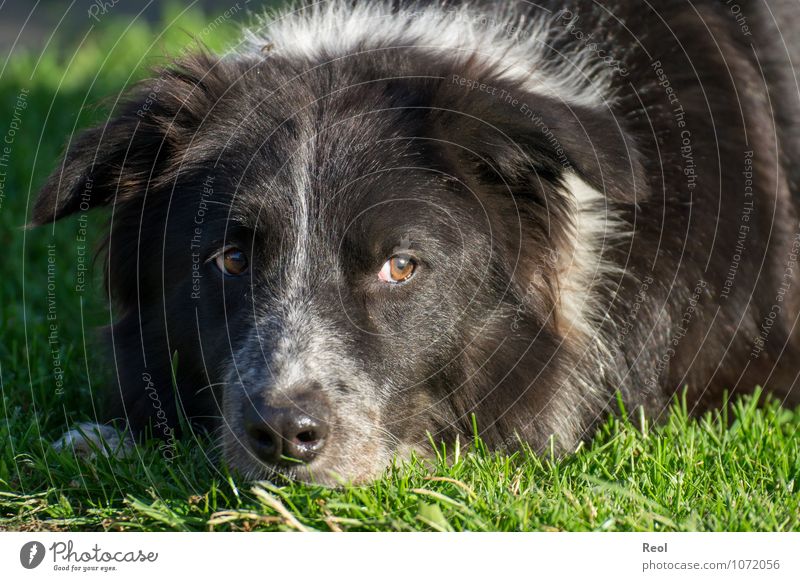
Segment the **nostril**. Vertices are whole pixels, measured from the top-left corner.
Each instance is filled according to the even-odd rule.
[[[296,439],[301,443],[305,444],[314,442],[319,439],[315,430],[306,430],[297,434]]]
[[[251,427],[248,431],[248,435],[260,446],[269,446],[274,445],[274,438],[272,433],[268,430],[259,428]]]
[[[291,422],[293,424],[285,434],[286,440],[284,453],[297,459],[304,461],[309,461],[315,454],[321,450],[325,443],[324,441],[327,434],[327,425],[321,421],[302,414],[298,415],[294,415]]]
[[[244,425],[245,432],[249,441],[249,446],[261,460],[271,463],[279,461],[282,453],[282,443],[280,435],[271,422],[274,422],[274,418],[269,418],[265,417],[265,409],[258,410],[253,407],[245,412]]]
[[[325,446],[328,433],[328,424],[317,413],[313,416],[295,410],[290,416],[286,426],[288,430],[284,433],[286,439],[283,452],[286,456],[306,463],[312,461],[322,450]]]
[[[282,453],[280,437],[271,430],[265,427],[248,426],[246,431],[250,441],[250,446],[254,451],[263,461],[270,462],[275,462],[279,461]]]

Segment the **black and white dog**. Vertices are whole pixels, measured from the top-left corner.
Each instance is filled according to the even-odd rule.
[[[800,54],[784,42],[799,35],[795,17],[780,3],[750,0],[473,2],[358,2],[333,0],[279,15],[225,56],[199,53],[182,58],[130,93],[105,124],[71,140],[63,162],[41,190],[32,219],[40,225],[92,207],[110,206],[106,281],[118,315],[109,332],[121,397],[107,418],[125,418],[134,433],[172,437],[179,413],[218,431],[228,464],[250,478],[278,474],[327,484],[375,478],[397,456],[429,452],[429,442],[471,438],[473,413],[482,438],[493,448],[574,449],[614,407],[619,391],[629,411],[641,409],[655,419],[684,386],[693,411],[722,403],[724,391],[739,393],[763,384],[785,402],[798,403],[800,285],[798,205],[800,170],[800,102],[790,59]]]

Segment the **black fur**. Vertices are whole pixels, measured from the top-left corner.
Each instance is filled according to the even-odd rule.
[[[599,47],[623,63],[625,75],[612,72],[602,108],[539,92],[479,59],[431,52],[421,46],[389,47],[343,58],[309,58],[275,50],[218,57],[202,53],[182,59],[133,91],[105,125],[85,132],[70,143],[63,163],[43,187],[32,220],[44,224],[89,206],[112,206],[106,249],[108,290],[119,314],[110,332],[122,397],[108,418],[124,417],[136,432],[161,423],[142,375],[152,379],[169,427],[177,427],[176,401],[196,423],[220,428],[230,464],[255,476],[265,469],[243,444],[242,406],[293,398],[298,378],[325,394],[333,425],[324,453],[306,467],[282,469],[290,476],[328,481],[332,472],[358,481],[381,471],[393,453],[426,448],[428,431],[437,439],[470,438],[473,412],[489,445],[514,448],[520,439],[541,450],[554,435],[556,448],[567,451],[592,433],[620,390],[629,411],[639,407],[657,418],[679,388],[687,386],[693,412],[720,403],[724,391],[740,393],[764,384],[792,405],[798,401],[797,283],[798,97],[786,56],[765,3],[740,1],[751,32],[747,35],[724,3],[709,0],[646,2],[520,2],[519,14],[555,22],[544,66],[557,76],[588,47],[575,33],[594,34]],[[584,289],[594,302],[583,307],[592,332],[579,332],[564,305],[565,263],[575,243],[576,205],[565,185],[570,174],[606,195],[596,214],[615,219],[595,256],[605,265]],[[396,248],[410,247],[420,260],[412,280],[391,290],[376,275]],[[242,278],[223,277],[209,260],[226,243],[247,250],[251,270]],[[527,105],[553,133],[550,140],[502,94]],[[494,92],[466,89],[457,79],[470,79],[494,88]],[[176,351],[178,398],[172,395],[170,365]],[[752,161],[752,196],[745,196],[746,160]],[[563,9],[578,17],[567,31]],[[300,215],[308,217],[308,232],[298,227]]]

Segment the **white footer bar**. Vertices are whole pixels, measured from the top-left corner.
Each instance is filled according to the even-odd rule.
[[[0,570],[4,579],[160,579],[241,581],[296,579],[302,581],[354,580],[378,580],[479,579],[483,581],[588,577],[592,579],[800,579],[800,533],[326,533],[8,533],[0,533]]]

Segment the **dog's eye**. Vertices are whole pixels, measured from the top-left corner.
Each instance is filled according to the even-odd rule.
[[[216,256],[215,263],[218,269],[226,275],[231,276],[239,276],[245,273],[248,267],[248,261],[245,253],[238,248],[230,246],[226,248]]]
[[[384,263],[379,273],[379,279],[384,282],[391,283],[399,283],[404,282],[411,278],[416,270],[417,264],[415,260],[410,256],[406,254],[399,254],[392,257]]]

